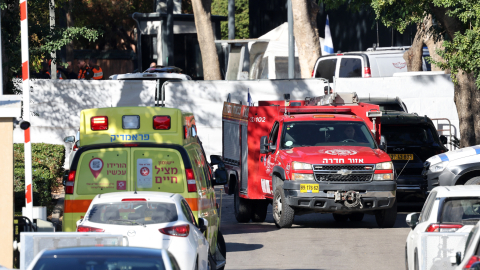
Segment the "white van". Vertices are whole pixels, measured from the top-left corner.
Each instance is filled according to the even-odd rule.
[[[404,49],[398,49],[386,50],[379,49],[375,50],[369,50],[361,52],[355,52],[339,53],[320,57],[317,61],[313,70],[312,77],[318,78],[319,77],[326,78],[332,83],[334,78],[362,77],[366,78],[373,77],[391,77],[394,73],[407,72],[407,64],[403,57],[406,50]],[[427,70],[427,66],[425,60],[423,59],[423,70]]]

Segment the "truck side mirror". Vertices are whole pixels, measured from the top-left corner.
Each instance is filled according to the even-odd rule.
[[[439,138],[441,143],[445,145],[446,144],[448,143],[447,137],[443,135],[440,135]]]
[[[218,155],[210,155],[211,165],[218,165],[223,163],[222,157]]]
[[[276,150],[276,144],[272,143],[270,145],[269,143],[269,148],[268,148],[270,152],[275,152]]]
[[[418,224],[419,214],[420,213],[411,213],[407,215],[406,220],[407,225],[413,230],[416,226]]]
[[[455,260],[456,264],[456,265],[460,265],[462,261],[461,252],[456,252]]]
[[[260,140],[260,153],[263,154],[267,153],[268,151],[268,140],[267,136],[262,136]]]
[[[204,218],[198,218],[198,226],[199,230],[203,233],[207,230],[208,225],[208,221]]]
[[[381,137],[380,142],[379,149],[381,149],[381,150],[386,152],[387,148],[387,143],[385,138],[382,134]]]
[[[227,173],[225,169],[226,168],[219,168],[214,172],[215,178],[212,182],[213,185],[225,185],[227,182]]]

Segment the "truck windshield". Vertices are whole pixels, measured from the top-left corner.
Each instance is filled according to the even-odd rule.
[[[339,121],[311,121],[307,122],[285,122],[283,128],[281,142],[281,149],[289,149],[295,147],[324,146],[361,146],[368,147],[375,149],[376,145],[372,136],[365,123],[357,121],[353,122]]]
[[[423,126],[419,125],[416,126],[412,125],[408,126],[404,125],[382,125],[382,135],[384,135],[389,146],[390,145],[411,145],[419,146],[430,145],[434,145],[439,146],[440,144],[438,136],[435,131],[431,128],[427,126]]]

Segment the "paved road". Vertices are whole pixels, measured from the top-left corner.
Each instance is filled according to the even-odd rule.
[[[399,207],[399,212],[395,228],[389,229],[378,229],[373,216],[366,216],[362,222],[354,223],[350,222],[342,223],[335,222],[331,214],[312,214],[300,216],[296,216],[293,227],[289,229],[277,229],[273,221],[271,205],[269,208],[266,221],[262,223],[252,223],[240,224],[236,222],[233,212],[233,196],[223,194],[223,198],[221,230],[227,243],[227,262],[226,269],[350,269],[405,269],[404,258],[405,239],[410,230],[405,223],[405,217],[407,213],[421,210],[421,205]],[[217,202],[220,203],[219,191],[217,193]]]

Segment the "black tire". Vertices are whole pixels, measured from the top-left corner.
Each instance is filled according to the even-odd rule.
[[[266,218],[269,202],[266,200],[258,200],[256,201],[251,203],[251,218],[252,222],[264,222]]]
[[[360,222],[362,221],[364,217],[364,213],[360,212],[354,212],[356,213],[349,214],[348,217],[351,220],[349,221],[356,222]]]
[[[278,228],[288,228],[292,226],[294,220],[295,212],[293,208],[286,204],[285,196],[284,191],[282,186],[277,186],[274,194],[273,205],[273,216],[275,224]]]
[[[349,215],[347,215],[337,214],[333,213],[333,217],[336,222],[344,222],[348,221]]]
[[[250,221],[251,215],[251,206],[250,201],[240,197],[239,194],[239,190],[238,185],[235,186],[234,199],[234,206],[235,216],[236,220],[240,223],[245,223]]]
[[[476,177],[474,177],[468,180],[465,184],[466,185],[480,185],[480,177],[478,176]]]
[[[397,202],[396,198],[394,204],[391,208],[383,210],[379,210],[375,215],[376,222],[379,228],[391,228],[395,225],[397,214]]]
[[[223,234],[219,231],[218,230],[217,239],[217,249],[220,253],[225,259],[226,262],[226,253],[227,255],[226,247],[226,243],[224,239]],[[223,270],[224,270],[225,266],[222,267],[218,269]],[[216,267],[216,264],[215,265]]]
[[[198,264],[198,256],[195,263],[195,265],[194,269],[197,270],[199,269]]]

